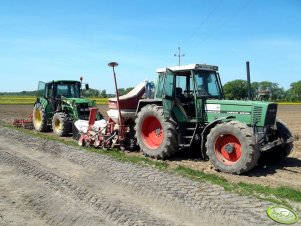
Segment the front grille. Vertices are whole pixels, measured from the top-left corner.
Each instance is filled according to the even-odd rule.
[[[269,104],[267,109],[266,116],[265,125],[274,125],[275,123],[277,112],[277,104]]]
[[[258,106],[254,106],[252,114],[253,118],[252,120],[254,125],[255,123],[256,125],[256,123],[261,121],[262,113],[262,107]]]
[[[88,120],[90,111],[89,112],[89,108],[88,104],[84,103],[85,104],[80,104],[77,106],[78,114],[79,114],[79,118],[83,120]]]

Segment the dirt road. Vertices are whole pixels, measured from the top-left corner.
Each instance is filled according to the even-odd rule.
[[[189,167],[198,170],[215,174],[223,177],[230,181],[238,183],[242,182],[272,186],[276,187],[281,186],[289,186],[301,190],[301,138],[299,140],[295,141],[293,151],[290,155],[284,162],[275,164],[262,164],[257,166],[252,170],[246,174],[240,176],[217,172],[209,161],[204,161],[199,157],[185,156],[185,153],[179,157],[177,157],[167,160],[170,165],[176,167],[180,165]],[[294,137],[301,137],[301,109],[301,105],[279,105],[278,108],[277,117],[281,119],[288,124],[288,127],[292,130]],[[0,125],[4,123],[10,123],[13,118],[23,118],[32,112],[32,105],[0,105]],[[107,105],[98,105],[100,111],[106,116]],[[141,153],[128,153],[135,155],[141,155]]]
[[[265,211],[271,203],[261,201],[251,197],[246,197],[226,192],[220,187],[206,183],[197,183],[183,177],[162,172],[152,168],[139,166],[127,163],[122,163],[103,155],[85,152],[78,148],[71,147],[51,141],[33,137],[20,132],[0,127],[0,225],[276,225],[266,216]]]

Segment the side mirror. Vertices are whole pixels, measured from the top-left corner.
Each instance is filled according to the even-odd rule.
[[[88,90],[89,90],[89,84],[85,84],[85,89]]]

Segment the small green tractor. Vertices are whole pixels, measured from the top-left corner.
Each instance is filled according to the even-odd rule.
[[[89,116],[89,107],[96,107],[96,102],[92,100],[81,98],[81,89],[82,83],[78,81],[62,80],[45,83],[43,82],[39,82],[38,93],[37,99],[34,105],[33,114],[33,124],[36,131],[43,132],[49,131],[52,127],[54,133],[59,136],[65,136],[69,135],[72,131],[72,123],[76,120],[80,119],[87,120]],[[86,83],[86,89],[90,88]]]
[[[135,120],[135,135],[138,144],[145,155],[163,159],[172,155],[179,150],[194,147],[201,152],[204,159],[209,158],[215,167],[224,172],[239,174],[249,171],[256,165],[262,152],[283,158],[290,154],[293,147],[293,139],[292,134],[285,124],[276,118],[277,108],[277,103],[259,101],[225,100],[217,66],[202,64],[193,64],[189,65],[157,69],[158,76],[154,99],[141,99],[137,105]]]

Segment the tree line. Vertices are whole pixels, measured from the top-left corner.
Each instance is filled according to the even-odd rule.
[[[84,97],[88,97],[95,98],[99,97],[102,98],[107,98],[114,97],[115,95],[115,93],[111,94],[107,94],[106,90],[99,90],[91,88],[87,89],[89,90],[84,89],[81,91],[81,95]],[[38,95],[38,91],[37,90],[35,91],[30,91],[12,92],[0,92],[0,95],[4,95],[21,96],[36,96]],[[130,87],[126,88],[119,88],[118,91],[119,95],[123,95],[126,94],[131,91],[134,87]]]
[[[301,102],[301,79],[300,81],[294,82],[290,84],[290,88],[287,90],[281,87],[280,88],[278,83],[273,83],[268,81],[256,82],[251,83],[251,91],[252,99],[259,99],[262,91],[266,91],[269,93],[268,100],[273,101],[296,102]],[[231,81],[227,82],[223,87],[226,100],[227,99],[233,99],[242,100],[248,98],[248,88],[247,81],[238,79]]]
[[[256,82],[251,82],[251,89],[252,99],[259,99],[260,91],[268,91],[269,95],[268,100],[273,101],[296,102],[301,102],[301,79],[300,81],[294,82],[290,84],[290,88],[287,90],[281,87],[280,88],[278,83],[273,83],[268,81]],[[247,81],[238,79],[234,80],[225,83],[223,87],[226,100],[227,99],[232,99],[243,100],[248,98],[248,88]],[[107,94],[107,90],[99,90],[91,88],[88,90],[82,90],[82,97],[89,97],[93,98],[97,97],[104,98],[114,97],[115,93],[111,94]],[[38,91],[23,91],[21,92],[0,92],[0,95],[9,95],[32,96],[36,96]],[[127,93],[133,89],[133,86],[128,88],[119,88],[118,91],[119,95],[123,95]]]
[[[82,96],[89,97],[93,97],[106,98],[115,97],[116,94],[115,93],[111,94],[107,94],[107,92],[106,90],[102,90],[92,89],[91,88],[88,90],[82,90]],[[127,88],[119,88],[118,90],[118,94],[121,95],[119,96],[124,95],[131,91],[134,87],[129,87]]]

